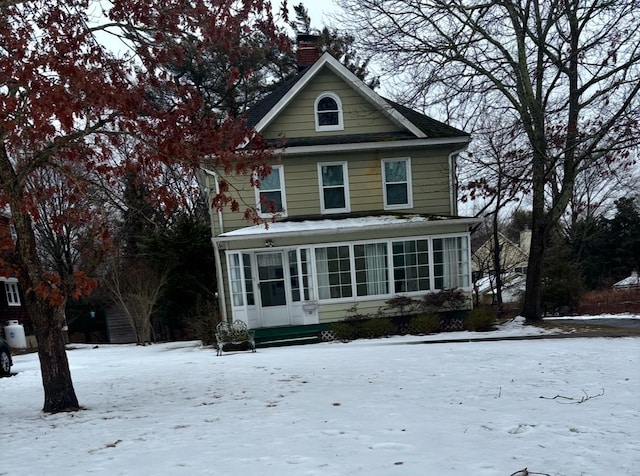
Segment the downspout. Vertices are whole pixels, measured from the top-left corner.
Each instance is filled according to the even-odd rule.
[[[450,214],[453,216],[457,216],[457,193],[455,167],[456,162],[455,157],[467,149],[468,143],[463,148],[457,149],[450,153],[448,157],[449,175],[450,204]]]
[[[218,293],[219,307],[221,311],[223,322],[228,322],[228,318],[226,306],[226,299],[224,281],[224,277],[221,259],[221,254],[218,246],[219,242],[212,236],[212,244],[214,248],[214,252],[216,264],[216,269],[218,288]],[[218,236],[224,232],[224,226],[223,222],[222,211],[218,210],[219,231]],[[216,195],[220,193],[218,178],[217,174],[214,175]]]
[[[462,152],[466,150],[468,146],[468,142],[464,147],[453,151],[448,155],[449,175],[450,205],[450,212],[452,216],[457,216],[457,192],[455,168],[456,162],[455,158]],[[472,274],[472,259],[470,233],[469,235],[467,245],[467,258],[469,265],[469,283],[471,300],[470,303],[470,308],[473,309],[473,302],[474,286]]]
[[[221,311],[222,318],[224,322],[228,322],[228,319],[226,305],[226,297],[224,289],[224,279],[222,266],[221,261],[221,256],[220,252],[218,248],[218,241],[214,238],[212,238],[212,244],[214,248],[215,259],[216,261],[216,271],[218,286],[218,293],[219,307]]]

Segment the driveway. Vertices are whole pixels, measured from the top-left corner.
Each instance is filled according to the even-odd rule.
[[[572,319],[569,317],[558,319],[546,319],[547,322],[554,323],[572,324],[578,326],[594,326],[598,327],[602,326],[609,327],[631,329],[635,329],[640,330],[640,319],[608,317],[602,317],[591,319]]]

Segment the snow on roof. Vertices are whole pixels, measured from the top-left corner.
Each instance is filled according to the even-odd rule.
[[[503,289],[516,288],[521,288],[523,291],[526,284],[526,276],[520,273],[511,272],[509,273],[504,273],[502,277],[503,283]],[[477,291],[482,294],[487,293],[492,293],[494,292],[496,276],[492,275],[478,279],[475,284],[477,287]]]
[[[640,287],[640,278],[635,270],[630,276],[618,282],[613,285],[614,288],[625,288]]]
[[[363,228],[372,229],[385,229],[403,226],[423,226],[427,224],[445,224],[454,222],[458,224],[473,224],[478,220],[474,218],[462,218],[440,217],[436,216],[428,217],[421,215],[406,215],[402,216],[388,215],[386,216],[373,216],[336,219],[329,219],[294,221],[284,221],[259,225],[243,228],[220,234],[218,239],[223,241],[281,236],[339,233],[362,230]]]

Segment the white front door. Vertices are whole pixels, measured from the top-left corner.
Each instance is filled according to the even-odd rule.
[[[258,273],[258,281],[259,303],[263,327],[283,326],[290,325],[290,320],[287,299],[287,282],[285,271],[284,261],[282,252],[261,252],[256,254]]]

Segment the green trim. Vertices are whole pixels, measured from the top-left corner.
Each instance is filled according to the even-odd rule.
[[[263,347],[300,344],[309,343],[315,343],[320,342],[319,333],[330,328],[325,324],[314,324],[316,325],[289,326],[254,329],[256,346]]]

